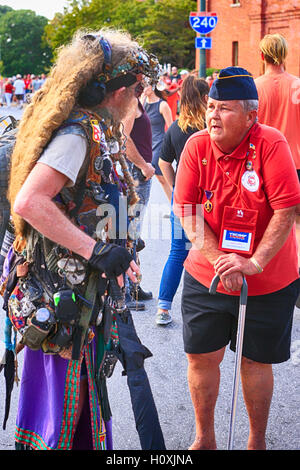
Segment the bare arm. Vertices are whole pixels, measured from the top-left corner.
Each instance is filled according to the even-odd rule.
[[[223,252],[218,249],[218,241],[215,235],[203,218],[199,213],[194,216],[185,216],[180,219],[182,226],[193,246],[193,248],[198,250],[206,257],[209,262],[213,265]]]
[[[74,225],[58,208],[52,200],[61,190],[69,180],[66,176],[43,163],[37,163],[29,175],[17,196],[13,210],[17,214],[26,220],[29,224],[46,237],[54,242],[63,246],[88,260],[91,257],[96,241]],[[136,278],[132,271],[139,273],[139,269],[133,260],[130,264],[131,268],[126,271],[132,282],[136,282]],[[118,276],[119,285],[122,286],[123,282],[122,276]]]
[[[164,118],[166,125],[167,128],[169,128],[173,122],[172,114],[171,109],[166,101],[162,101],[160,105],[160,112]]]
[[[147,163],[138,151],[131,137],[127,137],[126,146],[126,155],[128,159],[129,160],[137,166],[142,172],[145,177],[145,180],[148,180],[152,178],[152,177],[155,173],[155,168],[150,164],[152,163]]]
[[[159,166],[165,179],[169,185],[172,191],[175,183],[175,173],[172,164],[163,160],[160,157],[159,160]]]
[[[296,210],[296,206],[285,209],[276,210],[273,215],[259,244],[253,256],[259,265],[264,268],[278,252],[287,240],[295,220]],[[244,274],[251,275],[259,273],[257,269],[251,260],[236,254],[221,255],[214,265],[216,272],[225,276],[238,271],[242,272]]]
[[[278,252],[282,247],[286,241],[289,235],[295,221],[295,206],[288,208],[275,211],[273,216],[270,221],[262,239],[254,255],[255,258],[262,267],[264,268],[269,262]]]
[[[147,163],[139,152],[134,142],[130,136],[131,132],[133,128],[135,119],[136,117],[137,107],[132,107],[126,116],[123,120],[124,130],[127,139],[126,142],[126,155],[129,161],[135,164],[142,172],[147,180],[151,178],[154,174],[155,170],[151,163]]]
[[[32,226],[46,237],[55,242],[82,256],[87,260],[91,255],[96,242],[73,224],[58,208],[52,200],[61,190],[69,179],[61,173],[42,163],[37,163],[28,177],[17,196],[14,206],[14,211],[28,222]]]
[[[218,241],[214,233],[206,222],[201,214],[197,214],[196,216],[186,216],[181,219],[181,223],[188,237],[192,244],[192,249],[198,249],[213,267],[215,263],[224,254],[218,247]],[[241,271],[236,270],[230,274],[226,275],[219,273],[221,281],[225,290],[229,292],[238,290],[241,288],[243,281],[243,277]]]

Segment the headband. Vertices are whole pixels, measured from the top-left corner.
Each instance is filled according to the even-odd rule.
[[[127,87],[138,81],[144,80],[150,84],[156,84],[159,78],[161,71],[161,67],[156,56],[152,54],[148,54],[144,49],[140,47],[130,50],[125,58],[124,62],[115,68],[112,65],[112,48],[108,40],[93,34],[84,35],[82,39],[93,40],[98,40],[103,53],[104,61],[102,71],[95,79],[106,86],[107,91],[114,91],[124,86]]]

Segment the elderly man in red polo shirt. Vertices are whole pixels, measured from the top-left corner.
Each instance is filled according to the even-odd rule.
[[[248,296],[241,371],[244,398],[249,418],[248,449],[266,449],[265,434],[273,388],[272,364],[285,361],[289,358],[293,312],[299,289],[299,279],[294,221],[296,208],[300,201],[299,181],[289,147],[284,136],[278,130],[257,123],[258,95],[252,75],[246,70],[236,67],[229,67],[222,70],[210,89],[206,119],[207,129],[193,135],[188,141],[182,154],[176,180],[174,207],[193,246],[186,261],[182,301],[184,347],[188,360],[188,381],[196,418],[196,437],[190,449],[215,449],[214,410],[219,390],[220,366],[227,343],[235,351],[239,295],[244,275],[248,284]],[[208,289],[216,272],[221,280],[215,296],[209,295]]]

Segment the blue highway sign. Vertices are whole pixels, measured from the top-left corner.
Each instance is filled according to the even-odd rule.
[[[212,38],[208,37],[197,37],[195,40],[195,47],[199,49],[211,49],[212,47]]]
[[[195,12],[191,12],[189,17],[189,21],[192,28],[197,32],[201,34],[207,34],[211,32],[216,26],[217,24],[218,18],[215,13],[207,13],[203,14]]]

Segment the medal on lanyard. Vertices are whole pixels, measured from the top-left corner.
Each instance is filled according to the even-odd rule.
[[[210,213],[211,212],[213,208],[213,203],[212,205],[211,199],[213,196],[213,192],[208,190],[205,190],[205,195],[207,199],[205,203],[204,202],[204,207],[206,211],[206,212]]]

